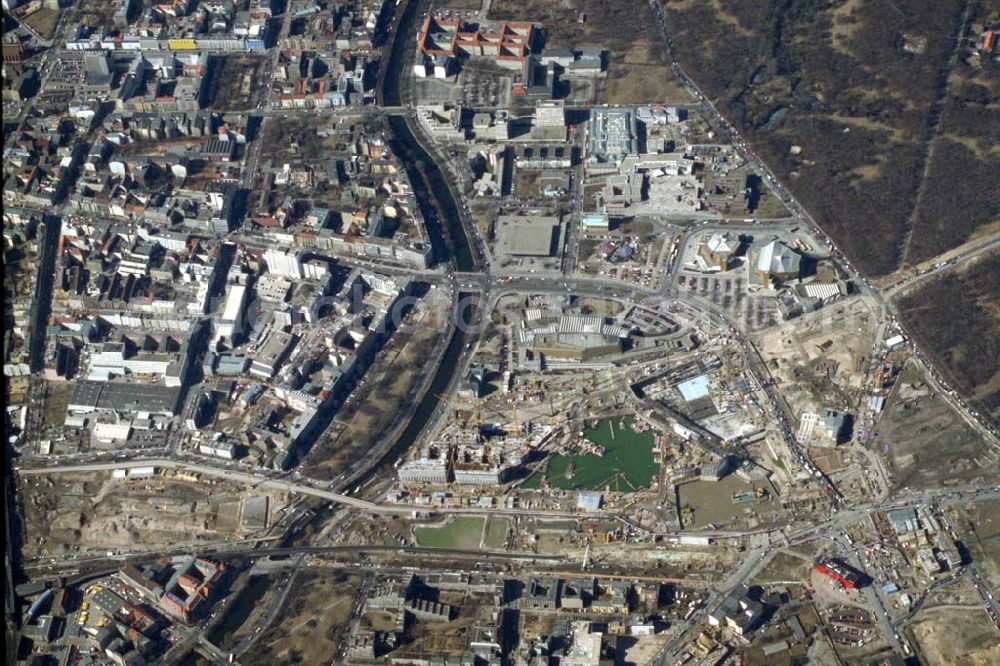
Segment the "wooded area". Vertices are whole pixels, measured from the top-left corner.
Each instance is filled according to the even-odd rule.
[[[982,405],[995,421],[1000,420],[1000,319],[997,315],[1000,310],[1000,254],[994,254],[957,273],[949,273],[939,278],[933,278],[898,300],[898,308],[904,324],[915,337],[919,345],[931,354],[936,365],[944,370],[950,382]]]
[[[995,190],[982,182],[990,167],[975,152],[941,136],[950,132],[977,140],[996,135],[995,89],[960,77],[974,75],[959,57],[968,23],[984,12],[979,2],[958,0],[915,0],[901,4],[882,0],[853,0],[837,3],[821,0],[721,0],[711,3],[688,0],[663,0],[677,58],[721,110],[746,133],[749,141],[859,266],[871,275],[889,274],[902,264],[920,261],[964,242],[978,227],[996,218]],[[928,176],[920,211],[915,211],[924,175]],[[968,181],[957,193],[952,186],[956,178]],[[903,256],[909,246],[913,256]]]

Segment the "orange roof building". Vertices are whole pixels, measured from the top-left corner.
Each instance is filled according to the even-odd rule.
[[[492,58],[498,65],[520,69],[530,53],[535,35],[534,25],[526,22],[501,22],[496,32],[487,30],[473,31],[463,31],[464,25],[460,19],[435,19],[429,16],[424,21],[418,34],[418,48],[420,53],[430,56],[483,56]]]

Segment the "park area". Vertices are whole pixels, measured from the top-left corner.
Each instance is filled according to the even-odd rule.
[[[584,437],[604,448],[604,455],[586,454],[553,455],[547,462],[544,474],[548,487],[566,490],[607,490],[615,492],[632,492],[650,488],[658,476],[659,466],[653,459],[655,433],[651,431],[639,433],[632,430],[633,417],[620,420],[606,419],[596,428],[584,430]],[[537,471],[524,482],[522,487],[526,489],[541,489],[543,472]]]

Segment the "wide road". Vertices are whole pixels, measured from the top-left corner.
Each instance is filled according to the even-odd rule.
[[[908,290],[932,276],[939,275],[960,264],[971,260],[982,255],[992,252],[1000,248],[1000,237],[996,237],[965,251],[960,252],[948,259],[934,264],[931,268],[923,270],[914,275],[902,280],[883,290],[883,294],[889,298],[893,298]]]
[[[296,484],[289,481],[275,479],[234,469],[222,468],[164,458],[136,459],[112,462],[92,463],[49,467],[17,469],[18,473],[24,476],[36,476],[69,473],[81,473],[152,467],[159,469],[170,469],[222,478],[235,483],[240,483],[284,492],[305,494],[371,511],[390,513],[403,513],[403,510],[379,510],[384,508],[371,502],[302,484]],[[413,511],[409,509],[404,512]]]
[[[87,473],[146,467],[154,467],[158,469],[171,469],[221,478],[231,482],[293,494],[301,494],[316,497],[374,514],[385,515],[409,515],[418,510],[433,515],[454,515],[458,514],[537,517],[561,519],[606,519],[620,517],[615,513],[601,510],[593,511],[469,507],[417,507],[413,505],[379,504],[311,485],[305,480],[294,481],[286,477],[274,479],[263,472],[252,474],[241,470],[164,458],[150,458],[113,462],[87,463],[18,469],[18,473],[25,476],[45,476],[57,474]],[[706,536],[715,539],[734,539],[770,531],[765,529],[746,531],[683,531],[684,535]],[[682,531],[656,533],[661,536],[680,536]]]
[[[253,558],[286,557],[306,555],[321,556],[353,555],[360,558],[369,555],[386,555],[420,558],[448,558],[511,561],[528,561],[556,565],[567,562],[565,557],[525,552],[491,551],[487,550],[374,544],[351,546],[307,546],[293,547],[235,548],[233,543],[222,546],[207,548],[194,548],[188,545],[162,550],[118,553],[110,557],[101,556],[77,558],[69,557],[50,563],[40,564],[31,568],[53,576],[57,573],[68,578],[69,584],[77,584],[118,571],[124,559],[137,564],[151,563],[165,556],[182,555],[196,552],[201,556],[220,561],[236,558]],[[66,572],[71,567],[75,572]]]

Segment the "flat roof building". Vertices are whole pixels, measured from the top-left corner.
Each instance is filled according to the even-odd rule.
[[[267,379],[272,378],[298,340],[295,335],[276,330],[271,332],[266,341],[259,351],[251,364],[250,369],[251,374]]]
[[[861,587],[865,582],[865,575],[839,560],[831,558],[825,558],[815,562],[814,569],[819,573],[834,581],[844,587],[851,589],[856,589]]]
[[[398,467],[398,476],[401,483],[435,483],[442,484],[448,482],[448,469],[446,461],[442,459],[432,459],[422,458],[404,463]]]
[[[632,111],[624,108],[594,108],[591,112],[589,132],[588,161],[594,164],[604,162],[616,165],[627,156],[638,154],[638,135],[636,119]]]
[[[247,289],[245,285],[232,284],[228,289],[222,313],[215,322],[215,341],[225,338],[231,339],[235,335],[242,333],[243,327],[243,316],[247,298]]]
[[[824,408],[814,413],[806,412],[801,415],[799,430],[797,434],[799,440],[804,442],[810,440],[815,436],[819,436],[834,443],[838,443],[846,422],[846,413]]]
[[[886,516],[896,534],[900,536],[915,532],[919,529],[919,523],[916,509],[909,507],[904,507],[886,512]]]
[[[582,491],[578,493],[577,502],[577,508],[586,511],[596,511],[600,509],[602,501],[603,495],[601,492],[595,491]]]
[[[525,588],[521,603],[523,609],[530,610],[542,610],[546,611],[557,610],[560,606],[562,582],[558,577],[538,577],[531,578]]]
[[[77,382],[67,408],[68,412],[82,414],[94,412],[115,412],[119,413],[173,416],[177,413],[180,388],[136,383],[103,382],[82,380]]]
[[[607,214],[601,213],[596,213],[583,216],[582,221],[583,230],[587,232],[605,232],[609,230],[609,218]]]
[[[536,108],[533,126],[543,127],[565,127],[566,123],[565,118],[565,109],[563,100],[550,100],[540,102]]]
[[[550,257],[556,253],[560,237],[560,222],[558,217],[550,216],[501,216],[497,222],[497,234],[499,254],[508,257],[528,256],[541,257]]]
[[[710,613],[708,618],[710,626],[728,626],[737,634],[744,635],[754,629],[759,622],[764,609],[761,603],[749,597],[744,587],[735,591],[727,597],[723,601],[715,610]]]

